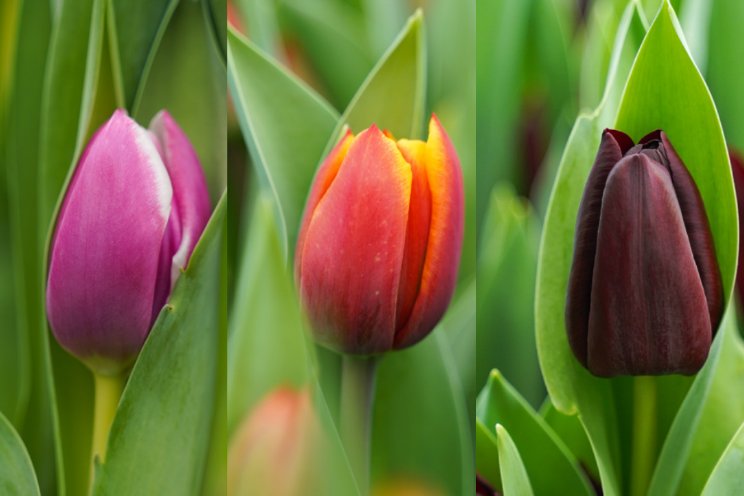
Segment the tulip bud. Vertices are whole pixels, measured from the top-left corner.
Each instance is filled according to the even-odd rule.
[[[429,334],[445,312],[454,290],[463,236],[463,189],[461,169],[454,148],[437,118],[432,116],[428,141],[396,140],[373,126],[356,136],[348,132],[318,170],[307,202],[297,244],[295,270],[301,300],[311,322],[316,339],[325,346],[345,353],[370,354],[411,346]]]
[[[280,389],[267,395],[253,410],[237,430],[230,445],[228,456],[227,481],[227,494],[231,496],[252,495],[298,496],[305,494],[322,494],[317,478],[319,454],[319,442],[321,438],[320,424],[315,414],[309,392]]]
[[[100,374],[114,374],[130,364],[141,348],[155,319],[164,305],[181,270],[187,265],[190,255],[208,220],[211,209],[203,173],[196,154],[184,133],[165,110],[153,119],[149,131],[142,128],[121,110],[117,110],[92,138],[77,165],[60,208],[50,252],[46,301],[50,326],[59,344]]]
[[[656,375],[672,373],[693,374],[701,368],[706,358],[722,314],[723,302],[722,286],[711,234],[703,203],[695,183],[664,132],[655,131],[646,136],[635,147],[630,137],[617,130],[606,130],[586,185],[578,213],[573,262],[568,283],[566,322],[569,342],[574,354],[584,367],[597,376],[636,375]]]

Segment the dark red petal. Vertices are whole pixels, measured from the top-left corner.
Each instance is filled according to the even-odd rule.
[[[740,155],[732,149],[729,149],[729,154],[733,176],[737,202],[739,213],[739,228],[740,236],[744,231],[744,161]],[[744,303],[743,299],[744,291],[744,251],[740,245],[738,260],[738,267],[736,279],[736,288],[740,304]]]
[[[588,369],[595,375],[604,376],[678,373],[691,374],[699,370],[706,358],[711,344],[712,334],[706,299],[690,245],[674,187],[668,169],[644,155],[636,154],[625,158],[617,165],[607,179],[601,211],[593,276],[588,333]]]
[[[708,305],[709,315],[714,335],[723,313],[723,292],[721,278],[715,252],[714,244],[703,202],[696,186],[686,167],[676,152],[665,133],[661,132],[660,136],[668,161],[668,165],[672,181],[679,203],[695,262],[699,272]]]
[[[583,196],[579,207],[576,228],[573,261],[569,277],[566,307],[566,320],[569,342],[574,353],[582,364],[587,365],[587,337],[593,268],[596,249],[597,231],[599,223],[603,194],[608,175],[617,162],[621,160],[624,152],[632,146],[632,140],[622,132],[608,129],[604,131],[597,156],[588,177]]]

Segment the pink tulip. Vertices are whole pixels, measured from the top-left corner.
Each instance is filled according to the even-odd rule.
[[[211,210],[205,179],[196,154],[187,137],[166,111],[160,112],[151,123],[149,131],[141,127],[122,110],[118,110],[93,136],[76,167],[59,212],[50,252],[46,299],[49,323],[56,338],[63,347],[98,373],[113,374],[128,366],[138,353],[207,223]]]

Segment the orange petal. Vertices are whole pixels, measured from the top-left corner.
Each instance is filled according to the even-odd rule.
[[[412,183],[406,242],[400,281],[396,322],[396,330],[402,328],[408,321],[419,291],[426,253],[429,235],[431,215],[431,197],[426,168],[427,152],[427,147],[425,142],[418,140],[399,140],[398,147],[411,166],[412,174]]]
[[[411,169],[394,142],[383,135],[377,127],[372,126],[354,140],[332,184],[312,212],[304,238],[298,272],[301,297],[319,342],[337,350],[362,354],[381,352],[390,349],[393,343],[400,277],[406,234],[411,186]]]
[[[450,140],[437,118],[433,115],[430,122],[424,161],[431,199],[431,215],[426,252],[418,294],[407,322],[395,335],[395,348],[400,349],[414,344],[424,338],[440,320],[446,310],[455,288],[464,228],[464,197],[462,173],[458,157]]]
[[[327,191],[334,180],[343,161],[346,156],[351,145],[354,140],[354,134],[348,129],[345,134],[319,167],[314,177],[303,214],[297,241],[295,263],[296,277],[300,277],[298,271],[301,264],[301,258],[305,240],[305,236],[310,219],[316,207]]]

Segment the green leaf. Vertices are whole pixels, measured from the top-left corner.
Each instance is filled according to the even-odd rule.
[[[533,494],[529,478],[520,454],[512,439],[505,428],[501,424],[496,424],[495,429],[497,438],[497,442],[499,457],[501,461],[501,476],[503,487],[503,493],[506,495],[520,495],[529,496]]]
[[[36,480],[31,460],[21,439],[6,418],[0,413],[0,488],[5,496],[15,496],[40,495],[39,485]]]
[[[716,465],[701,494],[704,496],[713,496],[729,494],[739,494],[744,492],[744,472],[742,468],[744,465],[744,423],[734,436],[721,458]]]
[[[726,314],[720,331],[712,346],[709,356],[704,367],[697,375],[694,382],[680,407],[667,435],[660,452],[648,491],[649,496],[659,496],[675,493],[679,490],[686,461],[689,457],[695,433],[700,423],[704,406],[709,396],[714,376],[720,365],[723,342],[730,339],[725,337],[731,333],[730,329],[733,325],[731,309]]]
[[[303,330],[303,322],[294,288],[282,255],[281,242],[272,215],[272,202],[265,194],[258,196],[250,224],[250,230],[242,254],[230,321],[230,332],[228,346],[228,410],[227,419],[228,433],[232,433],[249,410],[266,394],[279,386],[286,385],[299,387],[308,382],[309,360],[306,349],[306,340]]]
[[[225,0],[203,0],[205,15],[210,25],[210,29],[214,36],[215,43],[222,57],[222,61],[226,61],[226,48],[227,26],[227,8]]]
[[[615,125],[636,140],[654,129],[664,129],[693,177],[703,199],[713,235],[725,293],[728,299],[733,288],[738,250],[738,234],[737,211],[728,155],[722,129],[715,106],[705,83],[688,52],[675,15],[669,3],[665,0],[640,49],[627,83]]]
[[[477,337],[476,383],[481,384],[488,380],[491,370],[498,366],[501,371],[528,400],[534,406],[541,404],[545,395],[535,347],[534,320],[534,304],[535,282],[539,236],[539,226],[526,200],[518,198],[510,186],[503,184],[496,187],[492,193],[488,212],[481,229],[478,270],[477,313],[478,330]]]
[[[556,487],[561,487],[568,494],[592,494],[587,480],[581,473],[577,460],[547,424],[527,403],[511,385],[507,383],[499,371],[495,370],[491,374],[487,385],[480,393],[477,404],[477,418],[495,434],[496,424],[504,425],[521,449],[526,469],[534,486],[535,491],[539,494],[548,494]],[[503,480],[504,470],[502,466],[501,472]]]
[[[179,3],[161,40],[146,80],[141,83],[143,87],[138,107],[133,113],[137,121],[145,125],[162,109],[167,109],[187,135],[198,155],[204,171],[212,198],[217,199],[226,186],[226,139],[227,134],[226,69],[212,39],[202,6],[198,2],[185,1]]]
[[[461,292],[452,303],[441,324],[447,339],[452,356],[454,365],[460,379],[461,388],[464,394],[468,414],[468,418],[474,418],[475,414],[476,382],[476,322],[476,290],[477,282],[473,279],[468,284],[463,284]]]
[[[177,0],[109,0],[108,31],[113,57],[114,79],[119,102],[134,113],[142,96],[145,81],[161,39],[178,2]]]
[[[363,16],[360,12],[345,4],[334,0],[283,0],[280,4],[280,12],[286,33],[296,39],[302,53],[309,61],[314,74],[319,77],[321,85],[327,92],[330,100],[336,108],[342,109],[347,105],[374,64],[375,60],[367,39]],[[386,41],[385,48],[391,38]]]
[[[355,134],[374,124],[389,131],[398,138],[420,138],[422,133],[426,82],[426,47],[424,43],[423,24],[423,16],[420,9],[410,18],[397,38],[377,63],[352,99],[341,118],[340,122],[348,125]]]
[[[253,43],[240,37],[237,33],[231,30],[228,35],[228,78],[242,130],[263,185],[274,197],[279,221],[282,250],[286,257],[294,247],[304,204],[311,181],[329,138],[338,119],[338,114],[325,102],[304,84],[262,53]]]
[[[425,481],[447,494],[471,494],[475,492],[473,476],[474,466],[471,428],[460,383],[447,339],[440,326],[429,337],[417,345],[402,351],[386,354],[379,362],[372,431],[372,480],[379,483],[401,474]],[[431,442],[432,434],[436,433],[436,443]]]
[[[618,422],[615,410],[611,381],[599,379],[589,374],[575,359],[568,345],[564,321],[565,302],[568,274],[571,263],[576,216],[584,185],[598,147],[602,129],[613,124],[621,90],[641,40],[636,35],[643,30],[643,19],[633,3],[626,8],[618,29],[603,100],[594,112],[579,116],[569,137],[558,172],[546,216],[539,255],[536,295],[535,318],[538,355],[545,382],[552,402],[557,409],[568,416],[578,413],[592,443],[605,494],[612,495],[620,494],[620,455]]]
[[[225,221],[226,199],[224,194],[190,259],[189,266],[181,275],[167,304],[159,316],[131,373],[119,405],[110,434],[105,463],[96,471],[95,494],[199,494],[215,402],[220,314],[220,286],[221,245]]]

